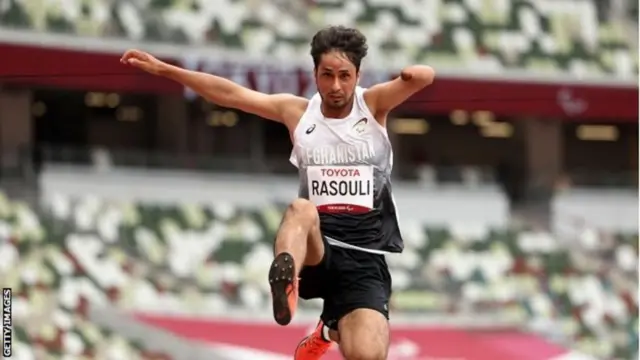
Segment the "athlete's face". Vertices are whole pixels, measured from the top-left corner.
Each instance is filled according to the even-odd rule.
[[[336,109],[344,108],[351,102],[358,79],[358,73],[355,66],[343,52],[332,51],[322,55],[320,62],[315,70],[315,74],[318,91],[322,97],[325,106]]]

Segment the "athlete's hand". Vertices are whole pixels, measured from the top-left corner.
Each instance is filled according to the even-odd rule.
[[[132,49],[125,52],[120,60],[122,64],[124,64],[132,66],[152,74],[155,75],[159,75],[169,65],[162,61],[147,53],[136,49]]]

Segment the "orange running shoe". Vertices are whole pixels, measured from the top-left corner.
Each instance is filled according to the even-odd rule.
[[[288,253],[280,253],[273,261],[269,273],[269,281],[272,295],[273,313],[275,321],[280,325],[284,326],[290,323],[297,308],[298,296],[298,279],[295,270],[295,266],[292,255]]]
[[[294,360],[318,360],[330,349],[332,342],[329,340],[325,340],[323,333],[324,324],[321,320],[313,333],[303,339],[298,345],[295,351]]]

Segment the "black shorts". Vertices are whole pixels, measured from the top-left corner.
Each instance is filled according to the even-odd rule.
[[[322,262],[315,266],[303,268],[300,274],[299,294],[302,299],[322,298],[324,302],[321,318],[324,323],[331,328],[337,330],[338,321],[353,310],[363,308],[375,310],[383,314],[389,320],[389,301],[391,294],[391,278],[384,255],[373,254],[361,251],[331,246],[323,236],[325,252]]]

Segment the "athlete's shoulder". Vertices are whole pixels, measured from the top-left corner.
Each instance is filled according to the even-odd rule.
[[[300,115],[305,111],[308,104],[309,100],[303,97],[288,93],[280,93],[271,95],[270,94],[270,99],[273,105],[274,104],[280,109],[282,114],[287,115],[287,117],[297,113]]]
[[[362,111],[364,111],[367,116],[373,118],[371,119],[377,121],[374,115],[374,112],[371,111],[371,103],[370,105],[371,100],[368,95],[370,89],[358,86],[357,85],[355,93],[356,102]]]
[[[295,108],[301,108],[306,109],[307,106],[310,100],[304,97],[303,97],[288,93],[284,93],[282,94],[278,94],[275,96],[280,96],[281,101],[287,105],[287,106]]]
[[[298,96],[291,94],[278,94],[273,96],[279,96],[280,105],[282,109],[283,123],[290,129],[295,128],[298,122],[305,112],[309,104],[309,100],[303,97]]]
[[[309,104],[313,104],[318,103],[322,100],[320,94],[317,92],[316,91],[308,100]]]
[[[357,87],[356,90],[356,95],[360,98],[364,100],[364,101],[369,108],[372,103],[371,94],[371,88]]]
[[[303,113],[302,112],[301,117],[304,117],[308,115],[315,116],[314,114],[319,112],[321,111],[321,107],[322,99],[318,92],[314,94],[308,99],[304,99],[306,100]]]

